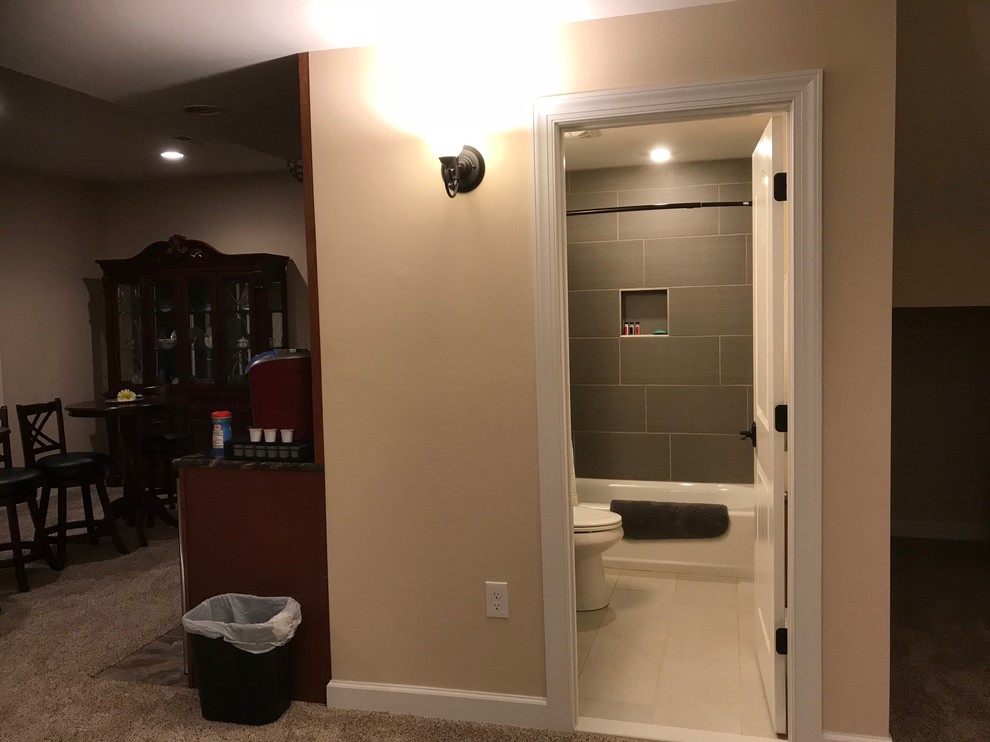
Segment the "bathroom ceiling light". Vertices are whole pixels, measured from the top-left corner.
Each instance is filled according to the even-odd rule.
[[[671,153],[668,149],[661,147],[650,150],[649,156],[651,160],[658,163],[662,163],[671,159]]]
[[[443,156],[439,157],[441,164],[441,174],[447,194],[451,199],[459,193],[469,192],[477,187],[483,179],[485,172],[485,162],[480,152],[475,148],[465,145],[458,156]]]
[[[160,155],[163,158],[170,161],[175,161],[180,160],[184,157],[183,153],[176,150],[166,150],[160,153]]]

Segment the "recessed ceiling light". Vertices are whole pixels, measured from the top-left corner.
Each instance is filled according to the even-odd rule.
[[[219,115],[224,112],[222,108],[214,105],[204,104],[193,104],[189,105],[183,106],[181,110],[188,114],[204,116],[214,116]]]
[[[182,159],[185,155],[183,153],[173,150],[167,150],[160,153],[160,156],[165,159],[174,161]]]
[[[671,159],[671,153],[667,148],[659,147],[661,148],[656,148],[650,151],[649,155],[652,161],[659,163],[665,162]]]

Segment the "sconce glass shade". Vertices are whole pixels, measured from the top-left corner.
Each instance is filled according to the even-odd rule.
[[[480,152],[475,148],[465,145],[458,156],[443,156],[439,158],[441,163],[441,173],[447,194],[450,198],[454,198],[458,193],[465,193],[473,190],[482,182],[485,172],[485,162]]]

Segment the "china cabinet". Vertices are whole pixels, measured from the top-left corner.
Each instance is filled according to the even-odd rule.
[[[184,404],[196,448],[209,448],[210,412],[226,408],[232,412],[235,429],[250,425],[250,399],[245,371],[250,358],[261,351],[287,346],[286,256],[263,253],[226,255],[204,242],[175,235],[167,240],[154,242],[132,258],[97,261],[103,271],[107,332],[107,368],[110,388],[171,384],[172,396]]]

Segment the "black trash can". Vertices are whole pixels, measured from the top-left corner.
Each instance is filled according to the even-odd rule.
[[[280,597],[270,598],[237,594],[224,594],[207,600],[185,614],[182,625],[188,631],[203,718],[210,720],[252,725],[268,724],[278,719],[290,705],[292,686],[292,649],[289,643],[301,619],[299,604],[291,598]]]

